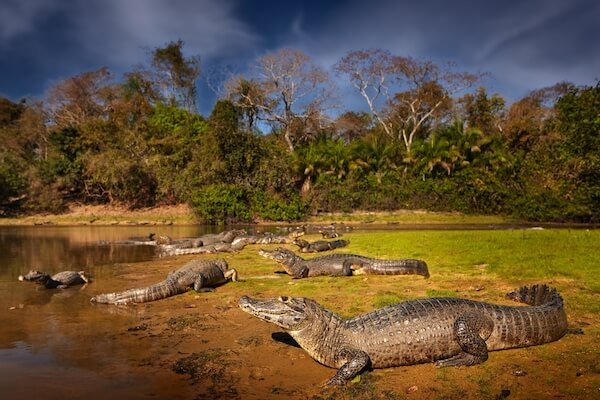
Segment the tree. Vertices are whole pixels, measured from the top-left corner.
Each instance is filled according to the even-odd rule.
[[[109,104],[109,81],[112,75],[107,68],[101,68],[95,71],[86,72],[60,82],[52,87],[50,89],[46,97],[46,104],[49,116],[53,125],[59,129],[73,127],[77,127],[91,120],[105,116],[110,109]]]
[[[180,106],[191,113],[197,113],[197,92],[196,81],[200,74],[200,59],[197,55],[187,58],[183,55],[183,49],[184,43],[181,39],[176,42],[170,42],[164,47],[155,49],[152,54],[152,64],[156,70],[157,78],[157,82],[165,98],[169,104]]]
[[[303,128],[295,132],[294,127],[301,127],[306,126],[312,121],[317,121],[317,126],[323,115],[323,111],[331,97],[330,81],[326,72],[321,68],[313,64],[309,56],[299,50],[291,49],[281,49],[275,52],[268,53],[259,58],[256,67],[256,78],[249,79],[239,76],[232,78],[225,86],[230,99],[241,109],[247,111],[249,116],[277,125],[282,129],[285,142],[289,151],[293,152],[299,137],[307,133]]]
[[[424,128],[426,123],[441,115],[451,105],[451,96],[467,88],[480,78],[475,74],[453,72],[450,66],[440,66],[430,61],[422,61],[407,57],[393,55],[387,51],[378,49],[351,51],[336,64],[335,69],[339,74],[347,76],[352,84],[366,101],[372,115],[390,137],[403,142],[408,154],[411,150],[412,144],[418,132]]]
[[[557,114],[557,127],[563,137],[563,147],[565,153],[560,161],[569,174],[565,179],[568,189],[567,195],[569,199],[575,199],[577,204],[586,208],[576,217],[594,221],[600,220],[600,82],[593,87],[572,88],[556,102]]]
[[[217,154],[214,155],[221,161],[222,167],[221,173],[223,182],[239,184],[248,183],[258,166],[261,155],[261,150],[257,139],[252,132],[245,131],[240,129],[241,116],[238,109],[229,100],[218,100],[212,111],[208,121],[211,131],[210,132],[216,143]]]
[[[563,82],[556,85],[532,91],[524,97],[511,105],[502,124],[504,127],[502,132],[510,146],[514,148],[523,148],[527,150],[550,134],[551,130],[547,129],[547,125],[555,115],[556,112],[554,106],[559,97],[567,92],[574,87],[572,84]]]
[[[354,140],[365,136],[372,128],[372,118],[370,114],[365,112],[357,112],[349,111],[340,115],[334,122],[334,128],[336,136],[349,143]]]
[[[459,101],[463,107],[463,112],[465,120],[469,128],[478,128],[485,134],[493,134],[502,132],[503,128],[501,124],[504,117],[505,109],[505,101],[499,94],[494,94],[489,98],[485,87],[479,87],[475,94],[467,93]]]
[[[333,140],[322,137],[319,140],[304,146],[299,147],[293,154],[294,163],[299,174],[302,178],[301,194],[305,195],[309,193],[314,182],[318,180],[320,176],[327,175],[331,175],[335,180],[339,181],[346,176],[349,170],[349,148],[341,139]]]

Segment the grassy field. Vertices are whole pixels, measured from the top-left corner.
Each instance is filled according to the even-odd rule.
[[[378,370],[364,376],[361,382],[324,396],[332,398],[437,398],[441,399],[496,398],[507,386],[512,394],[510,398],[599,398],[600,387],[600,230],[533,230],[490,231],[395,231],[353,232],[343,236],[351,241],[350,246],[339,251],[385,258],[422,258],[429,264],[431,279],[414,276],[359,276],[348,278],[321,277],[294,281],[285,275],[272,273],[281,269],[273,262],[262,259],[251,246],[236,255],[226,256],[230,264],[239,270],[241,281],[213,294],[231,303],[244,294],[263,298],[282,295],[310,297],[343,316],[349,317],[400,301],[413,298],[453,296],[504,304],[512,304],[504,296],[508,292],[520,286],[533,283],[546,283],[557,288],[565,300],[570,326],[584,329],[585,335],[569,335],[556,343],[524,349],[494,353],[486,363],[460,372],[456,369],[436,369],[428,365],[427,373],[431,375],[418,394],[405,392],[410,385],[388,379],[386,370]],[[409,381],[416,366],[402,369]],[[526,369],[528,376],[516,376],[514,370]]]

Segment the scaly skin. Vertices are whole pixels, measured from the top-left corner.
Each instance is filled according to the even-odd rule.
[[[305,240],[297,238],[292,242],[300,248],[300,252],[304,253],[308,253],[321,252],[343,247],[347,246],[350,243],[346,240],[334,240],[332,241],[320,240],[313,242],[309,242]]]
[[[31,270],[27,274],[18,276],[19,281],[28,281],[36,283],[50,289],[59,288],[64,288],[75,285],[86,284],[90,281],[85,275],[84,271],[63,271],[51,276],[48,274],[35,270]]]
[[[418,364],[437,361],[435,366],[440,367],[480,364],[486,360],[490,351],[538,345],[558,340],[567,332],[567,321],[562,299],[556,290],[545,285],[535,285],[521,288],[507,297],[526,303],[530,306],[506,306],[455,298],[430,298],[407,301],[376,310],[350,319],[344,319],[309,299],[284,297],[262,301],[243,296],[238,302],[243,311],[284,328],[311,357],[326,366],[339,369],[337,373],[328,381],[326,385],[342,385],[368,367],[379,368]]]
[[[428,279],[429,275],[428,268],[424,261],[413,259],[385,260],[372,258],[353,254],[344,254],[340,253],[327,255],[306,260],[291,251],[284,248],[279,248],[273,251],[262,250],[258,253],[264,257],[273,259],[280,263],[286,272],[294,278],[303,278],[317,276],[345,276],[365,274],[378,275],[399,275],[412,274],[421,275]]]
[[[209,288],[226,282],[230,279],[237,282],[237,271],[234,269],[229,269],[226,261],[221,259],[215,260],[209,260],[197,259],[189,262],[174,272],[171,272],[165,280],[156,284],[142,288],[130,289],[122,292],[103,294],[98,295],[92,298],[90,302],[97,303],[103,303],[120,305],[124,304],[149,302],[162,299],[186,292],[193,288],[194,290],[199,291],[204,288]]]

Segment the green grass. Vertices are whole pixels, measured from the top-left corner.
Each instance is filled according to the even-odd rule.
[[[322,277],[294,280],[287,275],[273,273],[282,270],[276,262],[262,258],[257,254],[258,248],[249,247],[237,255],[225,256],[238,269],[242,282],[237,286],[249,295],[286,295],[312,297],[342,313],[366,311],[410,298],[421,297],[469,297],[489,301],[502,300],[506,292],[522,285],[540,282],[556,286],[566,298],[571,310],[596,315],[600,312],[600,231],[555,229],[546,230],[428,231],[394,231],[350,232],[343,237],[351,242],[348,247],[337,250],[382,258],[420,258],[427,262],[432,277],[428,280],[415,276],[391,276]],[[304,255],[308,258],[320,255]]]
[[[427,261],[431,277],[362,275],[349,277],[318,277],[307,279],[292,279],[288,275],[274,272],[283,270],[275,261],[262,258],[257,253],[262,246],[248,246],[240,253],[214,255],[225,258],[239,273],[240,281],[201,296],[214,296],[220,303],[234,308],[241,294],[264,299],[283,295],[310,297],[343,317],[350,317],[405,300],[426,297],[457,297],[504,304],[515,304],[504,297],[506,293],[523,285],[535,283],[546,283],[556,287],[564,299],[570,327],[583,329],[585,335],[567,335],[556,343],[528,348],[494,352],[484,364],[468,368],[435,369],[431,366],[408,368],[402,374],[408,374],[406,381],[396,377],[397,371],[374,371],[361,377],[361,381],[334,393],[331,398],[375,399],[402,398],[460,399],[473,398],[496,398],[506,389],[512,391],[509,398],[522,399],[545,397],[548,393],[563,398],[589,398],[591,393],[597,393],[597,380],[600,369],[598,361],[600,332],[600,230],[545,229],[539,230],[433,231],[429,230],[407,231],[352,231],[344,235],[351,245],[335,251],[388,259],[399,258],[419,258]],[[415,394],[407,394],[406,389],[414,385],[419,387]],[[526,370],[527,376],[514,376],[514,370]],[[317,257],[321,254],[304,254],[304,258]],[[315,240],[319,235],[307,235],[307,240]]]

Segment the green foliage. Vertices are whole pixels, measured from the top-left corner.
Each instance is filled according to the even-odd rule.
[[[240,222],[247,222],[251,220],[251,213],[248,204],[248,192],[230,184],[212,184],[199,189],[192,193],[191,204],[195,212],[202,222],[209,224],[220,224]]]
[[[4,204],[8,203],[11,197],[15,197],[21,194],[23,190],[27,187],[27,182],[25,174],[25,165],[13,154],[2,151],[0,154],[0,207]]]
[[[308,120],[295,115],[271,134],[258,134],[257,123],[271,93],[254,81],[241,78],[230,100],[218,100],[207,120],[195,111],[195,79],[199,73],[199,59],[184,57],[182,40],[152,51],[150,69],[137,69],[115,82],[105,69],[82,74],[56,85],[42,104],[15,103],[0,97],[0,203],[28,210],[61,210],[70,200],[86,203],[121,203],[133,207],[189,202],[204,222],[221,223],[256,219],[294,221],[314,213],[416,209],[509,215],[540,221],[600,221],[600,86],[584,87],[562,84],[533,92],[504,110],[504,100],[497,95],[488,96],[484,88],[459,100],[462,108],[445,96],[438,82],[419,82],[421,107],[433,99],[444,97],[444,103],[436,112],[436,123],[429,116],[424,123],[411,122],[408,100],[415,92],[389,93],[397,104],[384,108],[392,114],[380,117],[397,119],[393,132],[364,114],[344,113],[330,126],[318,124],[322,110],[313,102]],[[410,146],[403,144],[401,128],[418,128]],[[282,58],[303,55],[292,50],[275,55]],[[378,53],[355,53],[358,62]]]
[[[274,221],[285,221],[290,222],[300,220],[306,217],[309,209],[307,203],[301,198],[299,194],[290,194],[284,198],[282,198],[260,190],[258,190],[253,193],[251,200],[251,208],[255,216],[263,220]]]
[[[196,112],[196,96],[197,94],[196,81],[200,73],[200,61],[198,56],[187,58],[183,55],[183,41],[179,40],[176,42],[171,42],[162,48],[157,48],[153,51],[152,58],[152,63],[156,70],[158,82],[163,89],[163,96],[169,104],[180,107],[190,112]]]
[[[241,184],[250,182],[265,152],[261,149],[259,140],[252,132],[248,132],[240,129],[241,121],[241,113],[230,101],[220,100],[215,105],[208,122],[210,127],[211,140],[215,141],[216,152],[213,156],[221,163],[222,174],[221,179],[222,182]]]
[[[557,101],[558,114],[557,119],[558,130],[563,133],[565,137],[562,146],[565,150],[560,162],[571,169],[571,175],[567,178],[565,183],[572,183],[569,195],[571,202],[581,206],[580,211],[576,215],[577,219],[600,221],[600,82],[594,87],[587,87],[572,90]],[[574,177],[577,182],[571,182]]]
[[[133,160],[127,159],[123,157],[116,151],[99,155],[91,155],[87,156],[88,160],[88,195],[102,202],[106,201],[111,202],[124,203],[134,208],[152,205],[155,201],[157,186],[154,176]]]

